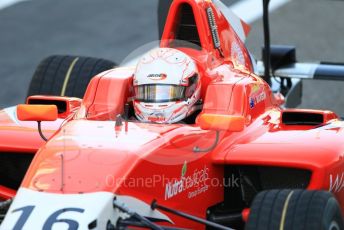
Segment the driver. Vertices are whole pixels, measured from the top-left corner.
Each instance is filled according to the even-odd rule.
[[[143,122],[164,123],[177,123],[193,113],[196,109],[196,104],[200,98],[200,93],[201,85],[197,67],[193,59],[184,53],[178,50],[170,48],[159,48],[151,51],[141,58],[136,68],[133,83],[135,92],[135,96],[133,105],[137,119]]]

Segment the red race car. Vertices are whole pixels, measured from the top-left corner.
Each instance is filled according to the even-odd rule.
[[[320,110],[286,109],[298,105],[301,95],[301,78],[344,80],[344,67],[337,65],[296,63],[295,48],[287,46],[270,46],[268,26],[268,0],[263,1],[265,12],[264,18],[265,36],[264,62],[257,63],[243,44],[250,28],[217,0],[174,0],[170,8],[159,47],[143,55],[134,67],[115,67],[114,63],[101,59],[66,56],[51,56],[40,64],[32,80],[26,104],[0,110],[0,191],[1,229],[70,229],[199,229],[318,229],[343,230],[344,194],[344,123],[334,112]],[[272,74],[281,80],[277,83],[270,78]]]

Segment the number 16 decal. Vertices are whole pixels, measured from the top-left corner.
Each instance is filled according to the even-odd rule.
[[[69,219],[58,219],[59,215],[60,215],[66,212],[75,212],[82,213],[86,210],[78,208],[77,208],[64,208],[56,211],[48,217],[43,226],[43,230],[51,230],[54,224],[59,223],[66,223],[68,226],[68,230],[77,230],[79,226],[79,224],[77,221]],[[21,230],[24,226],[33,211],[35,207],[36,206],[24,206],[26,207],[19,208],[12,211],[12,213],[18,212],[20,211],[22,212],[18,220],[13,228],[13,230]]]

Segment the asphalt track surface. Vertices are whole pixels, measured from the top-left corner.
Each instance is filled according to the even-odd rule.
[[[37,64],[45,57],[54,54],[65,54],[90,56],[106,58],[119,63],[134,49],[145,44],[158,39],[157,20],[156,14],[157,8],[157,0],[42,0],[32,0],[17,3],[0,11],[0,108],[22,103],[25,99],[29,82]],[[271,22],[272,42],[276,44],[291,44],[297,47],[298,61],[319,61],[344,62],[344,14],[344,2],[328,0],[295,0],[271,13]],[[305,81],[304,86],[302,107],[328,109],[335,110],[339,115],[344,115],[344,82]],[[252,31],[247,41],[247,45],[257,58],[261,57],[260,50],[263,43],[262,25],[260,19],[252,24]],[[234,0],[226,0],[229,6]]]

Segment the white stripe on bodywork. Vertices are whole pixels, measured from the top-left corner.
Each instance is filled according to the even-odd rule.
[[[29,0],[1,0],[0,3],[0,10],[1,10],[15,4],[19,2],[27,1]]]
[[[231,6],[230,8],[233,13],[237,15],[244,21],[247,23],[251,23],[262,17],[263,13],[263,9],[262,0],[241,0]],[[275,10],[291,1],[292,0],[272,0],[270,1],[269,10],[270,12]]]

